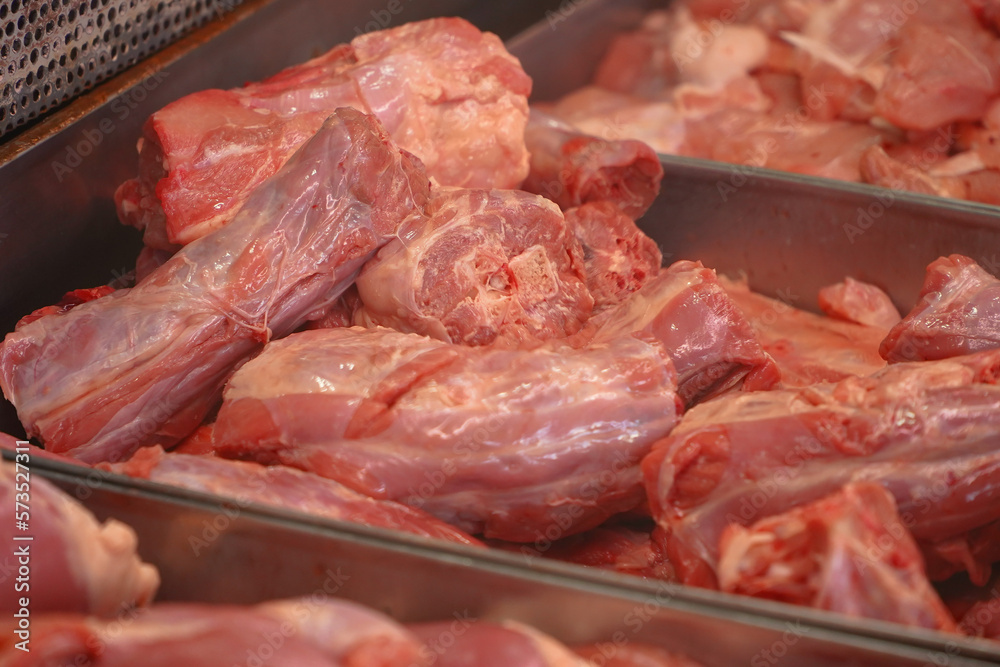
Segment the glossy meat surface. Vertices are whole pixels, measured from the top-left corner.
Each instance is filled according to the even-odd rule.
[[[575,334],[590,315],[594,305],[585,280],[583,257],[578,240],[556,205],[541,196],[513,190],[436,189],[427,207],[427,224],[390,242],[362,271],[356,284],[363,307],[353,314],[355,324],[383,326],[467,345],[505,344],[513,347]]]
[[[603,340],[630,333],[640,332],[661,342],[672,358],[679,377],[679,393],[687,406],[734,389],[769,389],[779,380],[773,361],[765,352],[746,319],[722,287],[714,271],[706,268],[699,262],[680,261],[661,271],[659,275],[615,307],[607,309],[593,318],[577,339]]]
[[[339,328],[304,332],[270,344],[260,356],[243,366],[229,383],[214,431],[221,455],[283,463],[329,477],[371,497],[395,500],[423,509],[470,533],[514,541],[534,541],[553,525],[565,536],[594,527],[615,513],[633,508],[643,499],[637,464],[654,440],[666,434],[679,419],[674,368],[660,346],[627,336],[579,350],[551,345],[529,351],[463,347],[384,329]]]
[[[891,330],[881,345],[880,352],[889,362],[912,361],[941,359],[1000,347],[1000,281],[971,259],[961,255],[938,258],[928,266],[919,301],[907,316]]]
[[[377,117],[400,147],[418,156],[436,183],[467,187],[517,187],[528,173],[528,154],[523,143],[531,81],[495,35],[482,32],[461,18],[437,18],[361,35],[315,59],[283,71],[266,80],[228,91],[208,90],[188,95],[156,112],[146,124],[140,151],[138,177],[123,184],[115,196],[121,222],[146,230],[146,245],[163,248],[186,244],[227,224],[257,187],[277,171],[337,108],[350,106]]]
[[[581,133],[572,126],[538,110],[532,110],[525,132],[525,142],[530,155],[530,171],[522,187],[528,191],[546,196],[565,210],[590,202],[606,201],[614,204],[633,220],[641,217],[651,205],[659,192],[663,169],[654,150],[640,141],[626,140],[610,141]]]
[[[259,188],[232,224],[184,248],[135,287],[77,306],[65,313],[43,317],[8,335],[0,351],[0,384],[30,435],[39,437],[52,452],[66,453],[88,462],[123,459],[140,446],[158,444],[169,447],[194,430],[219,398],[221,387],[236,366],[259,350],[268,339],[288,334],[339,296],[352,282],[361,265],[406,224],[420,224],[428,184],[422,169],[396,148],[374,118],[343,108],[265,185]]]
[[[901,320],[900,314],[887,294],[876,286],[848,277],[842,282],[822,288],[818,294],[819,306],[827,315],[858,324],[889,330]]]
[[[892,495],[878,483],[865,482],[848,485],[833,495],[778,515],[763,519],[746,528],[735,523],[725,530],[720,541],[719,584],[723,591],[835,611],[854,617],[889,621],[911,626],[956,631],[955,623],[941,599],[928,581],[919,549],[898,515]]]
[[[995,446],[1000,417],[1000,391],[996,384],[1000,353],[990,352],[942,361],[896,364],[866,378],[855,378],[798,389],[730,395],[691,409],[671,435],[655,444],[642,466],[652,512],[662,530],[667,553],[683,582],[715,587],[719,538],[729,524],[747,525],[827,496],[849,482],[878,481],[893,494],[905,527],[921,542],[959,537],[1000,519],[1000,454]]]

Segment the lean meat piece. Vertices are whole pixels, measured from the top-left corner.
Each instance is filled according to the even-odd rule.
[[[719,585],[723,591],[835,611],[856,617],[883,620],[919,627],[955,631],[955,623],[941,599],[928,581],[919,549],[898,516],[892,495],[877,483],[864,482],[848,485],[833,495],[778,515],[763,519],[749,527],[730,525],[720,538]]]
[[[830,495],[849,482],[878,481],[894,495],[902,521],[918,541],[940,541],[957,537],[1000,520],[1000,453],[995,444],[1000,421],[1000,350],[941,361],[892,365],[871,376],[797,389],[729,395],[691,409],[671,435],[657,443],[642,465],[651,510],[662,531],[667,554],[683,582],[715,587],[719,539],[728,524],[747,525]]]
[[[594,305],[586,284],[582,250],[559,208],[546,198],[521,191],[448,189],[435,191],[427,207],[428,225],[389,243],[364,268],[356,283],[363,306],[354,316],[355,323],[371,327],[380,325],[467,345],[487,345],[498,341],[513,347],[576,333],[591,314]]]
[[[942,359],[1000,347],[1000,280],[988,273],[973,260],[960,254],[937,259],[929,265],[919,300],[909,314],[891,330],[881,345],[880,354],[890,362]]]
[[[0,643],[0,663],[13,667],[86,664],[95,667],[165,667],[183,664],[192,667],[216,667],[253,661],[273,667],[420,667],[422,646],[413,634],[381,614],[352,603],[326,598],[322,602],[313,597],[271,602],[252,607],[172,603],[157,605],[147,610],[134,610],[113,621],[70,615],[56,615],[33,618],[30,654],[13,648],[8,631]]]
[[[6,573],[0,594],[0,608],[8,618],[20,608],[19,598],[29,598],[32,615],[44,612],[70,612],[112,616],[125,608],[149,603],[159,586],[160,578],[155,567],[141,561],[138,555],[136,534],[129,526],[112,519],[100,524],[84,507],[43,478],[13,463],[3,462],[0,466],[2,504],[11,518],[0,533],[9,546],[0,564]],[[31,573],[27,588],[18,588],[15,583],[21,548],[27,549]],[[16,531],[14,518],[23,512],[31,529],[26,532]],[[14,541],[19,536],[32,535],[32,541]],[[29,459],[22,454],[17,460],[23,463]]]
[[[428,665],[439,667],[509,667],[514,665],[528,667],[589,667],[587,663],[555,639],[523,624],[512,622],[494,624],[456,613],[454,621],[410,625],[409,629],[424,642],[422,656]]]
[[[588,665],[606,667],[701,667],[700,663],[678,654],[671,653],[658,647],[645,645],[630,641],[626,643],[619,643],[607,642],[575,647],[573,651],[586,660]]]
[[[617,305],[658,275],[662,262],[662,255],[656,243],[636,226],[634,221],[611,202],[601,201],[586,204],[566,211],[566,221],[582,247],[587,286],[594,299],[594,310],[598,311],[610,306]]]
[[[591,201],[608,201],[614,203],[630,218],[637,219],[645,213],[658,194],[663,170],[655,151],[644,143],[634,140],[609,141],[584,134],[565,122],[538,110],[532,110],[525,133],[525,142],[530,155],[530,171],[522,187],[527,191],[546,196],[565,210]]]
[[[817,382],[829,381],[833,382],[854,376],[866,376],[884,367],[884,361],[877,352],[887,329],[857,324],[817,315],[795,308],[784,301],[770,298],[750,291],[746,283],[720,278],[728,294],[746,317],[764,349],[774,360],[780,369],[782,385],[786,387],[806,387]]]
[[[124,459],[141,445],[171,446],[194,430],[219,399],[221,387],[234,368],[261,349],[268,338],[285,336],[333,302],[354,279],[362,264],[407,224],[420,224],[429,186],[422,168],[394,146],[375,118],[351,109],[340,109],[277,175],[257,190],[231,225],[184,248],[137,286],[75,307],[66,313],[46,316],[8,335],[0,350],[0,387],[15,406],[28,433],[43,440],[48,449],[90,462]]]
[[[661,345],[627,336],[580,350],[550,344],[530,351],[464,347],[386,329],[338,328],[302,332],[270,344],[260,356],[244,365],[231,379],[215,427],[216,450],[224,456],[279,462],[326,476],[374,498],[395,500],[422,509],[473,534],[519,542],[533,541],[555,524],[567,535],[596,526],[615,513],[636,507],[643,499],[638,464],[652,442],[670,431],[679,415],[675,371]]]
[[[156,112],[146,123],[140,148],[138,177],[122,184],[115,196],[121,222],[146,230],[146,245],[164,248],[185,244],[227,224],[260,184],[275,173],[337,108],[349,106],[376,115],[399,146],[421,158],[432,178],[440,184],[468,187],[516,188],[528,174],[528,154],[523,142],[531,80],[495,35],[484,33],[460,18],[438,18],[362,35],[316,59],[288,69],[265,81],[229,91],[209,90],[188,95]]]
[[[844,282],[822,288],[818,295],[819,306],[829,316],[860,324],[887,330],[891,328],[901,320],[900,314],[887,294],[876,286],[847,277]]]
[[[746,320],[723,289],[714,271],[706,268],[700,262],[678,261],[616,307],[607,309],[595,316],[574,341],[606,340],[629,333],[641,332],[661,342],[673,359],[679,378],[679,394],[687,406],[740,387],[750,390],[771,388],[778,382],[778,374],[774,363],[764,351]]]
[[[117,464],[101,464],[104,469],[164,484],[172,485],[234,499],[240,504],[252,502],[289,509],[307,514],[389,529],[470,545],[480,545],[479,541],[417,509],[389,501],[375,500],[351,490],[331,480],[285,466],[263,466],[254,462],[234,461],[207,456],[166,453],[157,446],[138,451],[128,462]]]

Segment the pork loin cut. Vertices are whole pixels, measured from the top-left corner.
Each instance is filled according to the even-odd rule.
[[[283,463],[329,477],[373,498],[396,500],[423,509],[469,532],[519,542],[534,541],[551,528],[566,536],[596,526],[615,513],[636,507],[643,499],[638,464],[652,442],[670,431],[679,415],[674,368],[660,345],[625,336],[580,350],[552,344],[528,351],[459,346],[412,334],[355,327],[306,331],[270,344],[260,356],[243,366],[231,379],[214,430],[220,455]]]
[[[351,284],[364,262],[408,224],[420,224],[429,186],[422,168],[394,146],[375,118],[351,109],[340,109],[277,175],[257,190],[231,224],[183,249],[136,286],[37,320],[8,335],[0,350],[0,384],[29,434],[44,441],[48,449],[90,462],[122,460],[143,444],[171,446],[194,430],[220,397],[221,387],[235,367],[257,352],[269,338],[284,336],[327,307]]]

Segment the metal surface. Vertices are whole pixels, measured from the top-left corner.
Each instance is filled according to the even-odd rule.
[[[0,90],[0,138],[52,107],[64,102],[130,66],[212,18],[231,10],[243,0],[0,0],[0,60],[4,65]]]
[[[873,665],[906,667],[930,664],[965,666],[996,664],[1000,651],[995,644],[871,622],[850,621],[832,614],[733,597],[496,551],[440,543],[387,531],[215,499],[205,495],[36,458],[31,467],[83,502],[100,518],[114,517],[131,525],[138,532],[141,556],[159,567],[163,578],[160,600],[252,603],[268,599],[304,595],[334,595],[367,604],[405,622],[471,617],[493,620],[517,620],[533,625],[567,643],[642,642],[685,653],[711,667],[739,664],[796,666]]]

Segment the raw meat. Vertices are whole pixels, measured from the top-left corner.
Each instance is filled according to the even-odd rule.
[[[700,262],[678,261],[616,307],[604,310],[593,319],[574,341],[606,340],[630,333],[641,332],[661,342],[672,358],[679,377],[679,394],[687,406],[741,387],[747,390],[768,389],[778,382],[778,373],[774,363],[764,351],[746,320],[720,285],[714,271],[706,268]]]
[[[556,640],[534,629],[516,622],[491,623],[456,613],[454,621],[411,625],[408,629],[424,641],[423,656],[427,664],[439,667],[508,667],[512,666],[535,667],[588,667],[585,662]]]
[[[638,464],[652,442],[669,432],[679,417],[675,370],[661,346],[627,336],[579,350],[552,344],[529,351],[463,347],[385,329],[339,328],[303,332],[270,344],[260,356],[244,365],[231,379],[214,430],[220,455],[283,463],[326,476],[374,498],[394,500],[423,509],[468,532],[518,542],[534,541],[552,528],[565,536],[596,526],[615,513],[636,507],[643,499]]]
[[[919,627],[955,631],[955,622],[925,574],[923,560],[916,544],[898,516],[892,495],[877,483],[864,482],[848,485],[833,495],[778,515],[762,519],[749,527],[732,524],[723,532],[719,548],[719,586],[723,591],[824,609],[856,617],[888,621]]]
[[[650,506],[663,534],[665,550],[683,582],[715,587],[719,537],[729,524],[746,525],[820,499],[852,481],[878,481],[894,495],[902,521],[918,541],[940,541],[957,537],[1000,520],[1000,453],[994,444],[1000,423],[1000,350],[946,360],[892,365],[867,378],[852,377],[835,384],[819,384],[801,389],[729,395],[691,409],[670,436],[656,443],[642,465]]]
[[[161,582],[155,567],[142,561],[137,554],[137,538],[132,528],[112,518],[101,524],[79,503],[25,466],[3,461],[0,465],[2,504],[9,516],[0,535],[8,546],[1,564],[4,584],[0,593],[0,608],[8,619],[21,608],[20,598],[28,598],[32,617],[43,612],[72,612],[112,616],[134,605],[144,605],[150,602]],[[24,514],[28,530],[15,530],[15,518]],[[14,460],[23,464],[31,460],[22,453]],[[21,576],[18,568],[23,565],[31,572],[27,577]],[[31,541],[15,541],[23,536],[32,536]]]
[[[79,289],[66,293],[58,303],[40,308],[21,318],[14,329],[16,330],[45,316],[64,313],[81,304],[112,294],[116,289],[107,285],[94,288]]]
[[[630,641],[626,643],[617,643],[607,642],[589,645],[574,647],[574,651],[586,660],[588,665],[607,667],[700,667],[700,663],[678,654],[672,653],[658,647],[645,645]]]
[[[121,222],[146,230],[145,245],[169,249],[175,244],[186,244],[227,224],[261,183],[274,174],[337,108],[349,106],[376,115],[399,146],[421,158],[432,178],[442,185],[510,188],[518,186],[528,173],[528,154],[523,141],[531,81],[495,35],[484,33],[460,18],[437,18],[359,36],[348,45],[340,45],[321,57],[288,69],[264,81],[229,91],[209,90],[186,96],[155,113],[147,122],[139,153],[139,176],[121,185],[115,197]]]
[[[525,143],[531,156],[529,175],[522,186],[524,190],[546,196],[565,210],[590,202],[608,201],[616,205],[633,220],[643,216],[658,194],[663,170],[655,151],[647,145],[635,140],[609,141],[581,133],[570,125],[534,108],[531,112],[525,134]]]
[[[11,667],[82,664],[98,667],[174,667],[179,664],[191,667],[213,667],[253,661],[273,667],[419,667],[422,647],[415,636],[385,616],[352,603],[315,596],[266,603],[255,607],[174,603],[157,605],[147,610],[137,610],[110,621],[71,615],[43,616],[33,620],[30,654],[13,648],[8,632],[0,642],[0,662]]]
[[[547,539],[537,540],[531,545],[494,544],[490,545],[516,552],[528,558],[543,557],[655,580],[670,581],[676,579],[673,570],[663,551],[662,546],[650,536],[652,527],[634,527],[609,523],[589,531],[553,542]]]
[[[795,308],[788,303],[751,292],[745,282],[736,282],[724,278],[720,279],[728,294],[746,317],[764,349],[774,360],[780,369],[781,380],[783,387],[807,387],[817,382],[829,381],[833,382],[854,376],[867,376],[886,366],[877,350],[887,330],[820,316]]]
[[[891,330],[881,345],[880,354],[890,362],[942,359],[1000,347],[1000,280],[989,274],[973,260],[960,254],[937,259],[929,265],[919,301],[907,316]]]
[[[354,279],[362,264],[407,225],[420,225],[429,186],[422,168],[394,146],[375,118],[351,109],[340,109],[277,175],[256,191],[231,225],[184,248],[137,286],[81,305],[63,314],[46,316],[8,335],[0,351],[0,384],[30,435],[39,437],[52,452],[70,454],[86,462],[124,459],[140,446],[158,444],[169,447],[194,430],[219,398],[221,387],[234,368],[258,351],[269,338],[285,336],[335,300]]]
[[[594,300],[594,310],[599,311],[619,303],[657,276],[662,264],[662,256],[657,244],[636,226],[635,222],[611,202],[604,201],[589,203],[566,211],[566,221],[582,248],[587,287]]]
[[[354,314],[354,323],[369,326],[381,325],[466,345],[483,345],[499,342],[515,347],[552,338],[562,338],[577,332],[590,315],[594,304],[586,285],[582,250],[558,207],[546,198],[520,191],[447,189],[435,191],[427,207],[428,225],[391,241],[363,270],[356,283],[363,307]]]
[[[887,294],[876,286],[861,282],[847,276],[844,282],[822,288],[818,295],[819,306],[827,315],[858,324],[865,325],[886,330],[890,329],[901,320],[900,314]]]
[[[158,446],[141,450],[127,462],[119,464],[101,464],[104,469],[164,484],[181,487],[236,500],[241,505],[251,502],[288,509],[306,514],[406,532],[468,545],[480,545],[479,541],[417,509],[389,501],[375,500],[357,493],[331,480],[284,466],[262,466],[253,462],[233,461],[207,456],[165,453]]]

